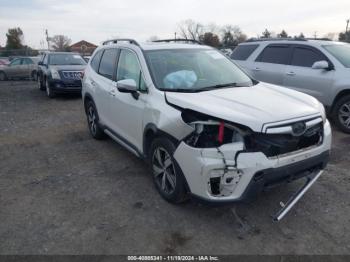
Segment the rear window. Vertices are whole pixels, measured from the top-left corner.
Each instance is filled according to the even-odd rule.
[[[275,45],[271,46],[271,45],[266,47],[256,60],[257,62],[261,62],[277,64],[285,64],[285,65],[289,64],[289,62],[291,54],[291,49],[289,46],[285,45]]]
[[[98,70],[101,58],[103,51],[104,50],[101,50],[97,52],[91,61],[91,64],[90,64],[94,71],[97,72],[98,72]]]
[[[108,49],[104,51],[100,64],[99,70],[99,74],[107,78],[112,79],[113,76],[114,68],[116,61],[117,53],[117,49]]]
[[[234,50],[232,54],[231,55],[231,59],[236,60],[245,60],[255,51],[258,46],[259,45],[241,45],[234,49]]]

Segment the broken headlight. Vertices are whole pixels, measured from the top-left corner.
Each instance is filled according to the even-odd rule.
[[[239,142],[244,142],[245,131],[231,124],[227,123],[223,121],[208,120],[206,121],[195,121],[188,124],[194,128],[194,132],[186,138],[185,142],[189,145],[193,147],[204,148],[218,147],[224,144]]]

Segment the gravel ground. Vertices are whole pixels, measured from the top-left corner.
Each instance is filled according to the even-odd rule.
[[[80,97],[60,97],[50,100],[32,82],[0,82],[0,254],[189,254],[350,254],[350,175],[350,156],[349,152],[350,136],[334,131],[334,141],[331,161],[325,173],[282,222],[274,224],[270,216],[278,210],[278,204],[297,188],[297,183],[263,193],[259,199],[249,204],[238,204],[222,207],[210,207],[193,201],[180,205],[172,205],[164,201],[155,190],[150,174],[145,163],[111,140],[97,141],[90,137],[87,127]]]

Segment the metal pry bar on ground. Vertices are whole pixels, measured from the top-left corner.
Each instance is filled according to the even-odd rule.
[[[322,174],[325,171],[321,170],[312,178],[309,175],[305,184],[294,194],[292,196],[286,203],[282,205],[282,209],[278,211],[276,215],[274,215],[273,220],[275,221],[279,221],[283,219],[283,218],[292,208],[301,198],[310,188],[317,180]]]

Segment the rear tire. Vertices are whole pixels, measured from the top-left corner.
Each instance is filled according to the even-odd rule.
[[[7,80],[7,77],[5,73],[4,72],[0,72],[0,81],[4,81]]]
[[[165,138],[156,138],[151,145],[150,151],[148,155],[150,164],[153,174],[153,178],[155,186],[158,191],[163,198],[167,201],[171,203],[179,203],[184,202],[188,199],[187,194],[186,185],[186,181],[184,176],[181,170],[173,156],[176,149],[175,145],[169,140]]]
[[[86,114],[87,118],[88,126],[90,133],[94,139],[101,140],[105,138],[107,136],[106,135],[102,129],[99,124],[99,119],[97,110],[94,103],[91,100],[86,103]]]
[[[342,131],[350,134],[350,95],[346,95],[338,100],[335,105],[333,111],[333,119],[338,128]]]

